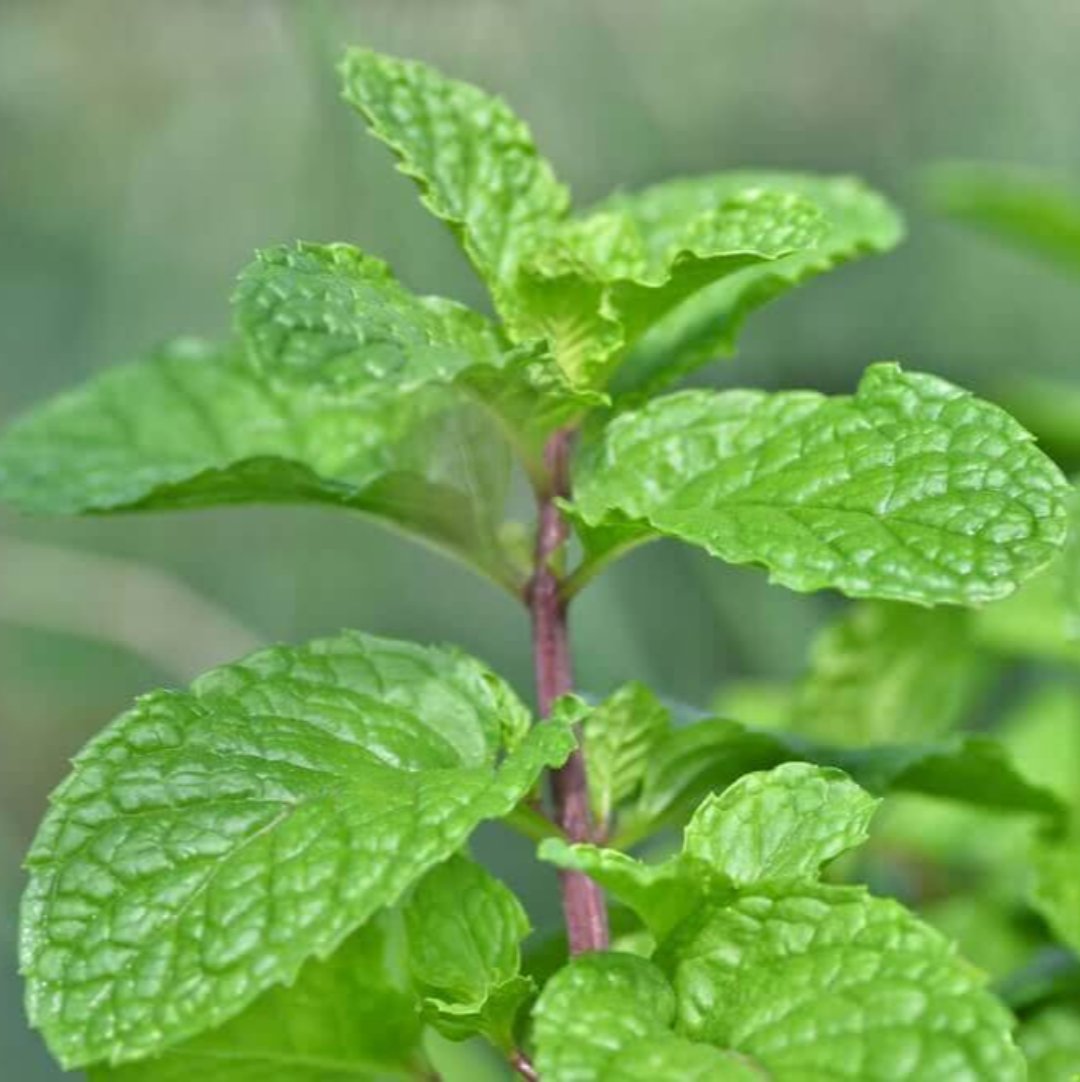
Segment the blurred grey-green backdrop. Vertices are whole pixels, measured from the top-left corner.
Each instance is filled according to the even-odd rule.
[[[540,143],[584,203],[615,185],[636,186],[672,175],[753,165],[861,173],[896,199],[908,215],[912,237],[896,255],[844,269],[755,317],[738,360],[713,367],[705,379],[848,389],[866,362],[892,357],[951,376],[987,394],[1007,376],[1076,373],[1080,322],[1075,286],[1037,264],[927,217],[916,200],[918,169],[941,158],[970,157],[1045,166],[1080,176],[1080,5],[1071,0],[531,0],[187,0],[1,0],[0,5],[0,420],[106,365],[129,359],[176,332],[224,333],[231,280],[256,246],[296,238],[352,241],[389,259],[409,285],[482,305],[481,293],[447,235],[419,209],[411,189],[337,98],[333,64],[346,42],[417,56],[503,93],[532,124]],[[0,1068],[18,1082],[59,1077],[23,1021],[13,955],[20,856],[71,753],[136,694],[273,639],[300,639],[350,625],[387,634],[459,641],[529,690],[526,623],[510,602],[465,572],[368,524],[325,511],[270,509],[88,521],[28,521],[0,512]],[[627,677],[643,678],[674,698],[702,704],[726,678],[792,675],[829,599],[793,597],[687,550],[657,545],[637,553],[596,586],[574,614],[580,685],[601,692]],[[493,830],[481,842],[504,875],[527,890],[536,921],[551,921],[555,897],[547,874],[527,872],[525,849]]]

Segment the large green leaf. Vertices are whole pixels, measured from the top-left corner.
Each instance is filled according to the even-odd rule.
[[[430,387],[403,398],[385,385],[361,399],[324,393],[300,375],[270,381],[235,350],[180,339],[142,364],[118,367],[45,405],[12,426],[0,442],[0,498],[27,511],[64,514],[176,509],[235,503],[321,503],[357,510],[405,528],[474,563],[508,587],[516,578],[497,542],[496,527],[505,484],[503,447],[485,418],[444,388]]]
[[[469,84],[452,80],[423,63],[381,55],[364,49],[350,49],[341,64],[345,99],[362,113],[373,134],[389,146],[399,160],[399,169],[418,183],[425,206],[450,226],[502,308],[506,307],[505,293],[518,263],[522,246],[565,215],[570,198],[536,150],[529,130],[502,101]]]
[[[883,363],[867,370],[854,396],[826,397],[813,392],[685,391],[616,417],[584,455],[575,473],[575,513],[593,526],[615,515],[700,546],[728,562],[763,564],[774,581],[801,592],[831,587],[850,595],[925,603],[980,603],[1004,596],[1051,560],[1065,542],[1067,485],[1059,470],[1005,412],[939,379]]]
[[[957,162],[938,166],[928,174],[926,187],[930,202],[941,212],[1049,259],[1074,272],[1080,273],[1080,189],[1048,174],[1014,166]]]
[[[677,1010],[673,990],[661,971],[644,959],[614,951],[580,957],[555,975],[546,986],[535,1010],[536,1069],[546,1082],[651,1082],[658,1079],[678,1079],[687,1082],[747,1082],[761,1075],[738,1057],[678,1037],[671,1026]]]
[[[616,197],[590,216],[568,220],[539,241],[525,259],[518,276],[517,309],[509,323],[517,337],[547,339],[561,367],[576,384],[604,385],[628,348],[652,326],[694,294],[745,269],[814,247],[826,229],[816,205],[790,192],[750,188],[744,191],[719,193],[711,200],[670,201],[663,205],[645,195]]]
[[[1011,1019],[1002,1005],[984,989],[985,977],[958,957],[952,944],[893,901],[869,897],[859,889],[811,884],[761,887],[746,892],[733,902],[701,909],[674,934],[657,959],[676,989],[676,1029],[689,1038],[737,1050],[762,1065],[768,1075],[780,1079],[842,1078],[870,1082],[993,1079],[997,1082],[1019,1082],[1026,1077],[1022,1057],[1010,1038]]]
[[[447,1036],[458,1040],[482,1032],[506,1052],[513,1048],[513,1025],[517,1011],[533,990],[532,982],[521,975],[520,942],[530,931],[529,921],[519,901],[510,890],[471,860],[456,856],[426,875],[413,891],[404,910],[409,963],[413,980],[422,997],[426,1017]]]
[[[157,1057],[115,1067],[95,1067],[90,1070],[90,1082],[187,1082],[200,1075],[210,1082],[367,1082],[394,1077],[416,1077],[425,1069],[420,1051],[421,1017],[395,966],[392,944],[382,923],[376,920],[351,936],[328,959],[307,961],[292,986],[271,988],[220,1028],[188,1040]]]
[[[952,731],[972,704],[981,683],[982,668],[966,611],[951,606],[932,609],[886,602],[862,602],[854,605],[820,634],[814,643],[808,672],[799,685],[792,708],[791,727],[817,740],[840,745],[861,745],[932,740]]]
[[[477,662],[449,648],[429,648],[348,633],[295,648],[276,647],[203,676],[186,692],[154,692],[105,729],[76,759],[73,773],[58,790],[29,856],[30,880],[23,908],[21,951],[31,1019],[64,1065],[79,1066],[106,1059],[117,1062],[152,1054],[231,1019],[268,987],[293,981],[308,958],[327,956],[371,915],[396,901],[425,871],[454,854],[481,820],[508,814],[546,766],[563,762],[574,742],[567,728],[554,723],[525,732],[529,714],[504,683]]]
[[[863,255],[886,251],[899,243],[903,230],[898,214],[884,199],[853,178],[767,172],[736,172],[664,183],[634,196],[614,195],[609,205],[631,211],[639,221],[685,221],[747,191],[773,192],[808,201],[823,211],[826,229],[808,249],[798,246],[787,256],[749,266],[688,299],[642,339],[617,375],[615,389],[639,394],[653,392],[721,354],[733,351],[742,322],[753,310],[804,281]]]

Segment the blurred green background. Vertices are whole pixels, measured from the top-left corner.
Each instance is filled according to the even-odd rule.
[[[411,287],[485,303],[461,256],[338,98],[333,66],[346,42],[419,57],[506,95],[582,201],[675,175],[754,165],[862,174],[903,206],[912,234],[899,253],[843,270],[779,302],[751,322],[740,358],[708,369],[703,379],[847,390],[868,361],[895,357],[992,395],[1004,378],[1039,374],[1075,379],[1080,323],[1075,285],[1036,263],[927,215],[917,200],[919,169],[945,157],[1028,163],[1080,177],[1080,5],[1073,0],[893,0],[665,0],[370,0],[347,2],[104,0],[0,0],[0,418],[178,332],[224,333],[232,279],[255,247],[289,239],[348,240],[387,258]],[[296,640],[350,626],[393,635],[460,642],[530,692],[526,621],[508,600],[466,572],[363,521],[326,511],[260,509],[78,521],[31,521],[0,513],[0,1075],[21,1082],[60,1077],[23,1021],[14,952],[20,857],[70,754],[135,695],[272,640]],[[808,638],[832,602],[770,589],[759,574],[726,569],[691,550],[657,544],[635,554],[590,590],[573,615],[580,686],[598,693],[635,676],[675,699],[701,705],[731,677],[788,677],[798,672]],[[480,843],[502,875],[527,892],[536,923],[555,918],[553,878],[528,868],[528,849],[494,829]]]

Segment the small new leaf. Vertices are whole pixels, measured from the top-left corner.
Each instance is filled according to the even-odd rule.
[[[900,217],[887,201],[854,178],[768,172],[736,172],[663,183],[634,196],[617,195],[609,202],[645,221],[685,221],[746,191],[786,192],[787,198],[805,200],[819,209],[825,227],[810,245],[793,245],[791,253],[749,266],[697,293],[651,329],[637,345],[617,374],[614,390],[637,397],[651,394],[718,356],[733,352],[742,323],[755,309],[809,279],[862,256],[887,251],[898,243],[904,234]]]
[[[849,595],[932,604],[976,604],[1005,596],[1051,560],[1065,541],[1067,484],[1056,466],[1035,447],[1030,436],[1002,410],[932,376],[902,372],[897,365],[881,364],[867,370],[855,395],[829,398],[813,392],[688,391],[665,397],[613,420],[580,462],[575,479],[575,512],[592,526],[616,514],[701,547],[729,562],[763,564],[773,580],[799,592],[831,587]]]
[[[533,982],[520,974],[520,942],[531,931],[528,919],[517,897],[479,865],[458,855],[427,874],[413,891],[404,909],[410,971],[415,985],[423,997],[425,1016],[446,1036],[460,1040],[481,1032],[505,1052],[513,1049],[513,1022],[522,1003],[533,993]]]
[[[518,338],[544,337],[567,376],[576,384],[604,386],[626,352],[645,332],[694,294],[749,267],[813,247],[826,229],[816,205],[790,192],[753,188],[694,205],[653,206],[646,195],[617,197],[594,214],[564,222],[529,253],[519,272],[516,312],[509,324]]]
[[[720,794],[711,795],[699,807],[685,829],[683,852],[705,863],[739,887],[766,881],[815,878],[821,866],[866,840],[868,825],[878,802],[840,771],[799,763],[787,763],[767,773],[748,774]]]
[[[637,681],[625,685],[586,714],[582,722],[583,750],[588,770],[590,799],[594,816],[598,823],[607,823],[618,805],[634,796],[644,776],[651,752],[668,733],[670,726],[670,714],[649,689]]]
[[[566,215],[570,197],[537,151],[528,129],[502,101],[469,84],[449,79],[428,65],[351,48],[341,64],[344,98],[362,114],[373,134],[389,146],[399,160],[399,169],[418,183],[425,206],[450,226],[503,311],[513,304],[507,293],[523,247]]]
[[[480,664],[460,653],[348,633],[295,648],[276,647],[204,675],[186,692],[154,692],[105,729],[76,759],[73,773],[58,790],[28,858],[30,880],[23,907],[21,955],[31,1019],[62,1063],[71,1066],[149,1056],[229,1020],[272,985],[291,983],[309,958],[325,957],[376,912],[396,902],[421,875],[456,852],[482,820],[506,815],[533,786],[543,766],[561,764],[574,744],[571,733],[556,722],[525,732],[529,715],[506,685]]]

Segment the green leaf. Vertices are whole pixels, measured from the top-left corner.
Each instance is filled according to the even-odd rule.
[[[594,392],[575,390],[539,345],[510,350],[495,325],[474,311],[445,298],[416,296],[402,286],[383,262],[348,245],[299,244],[264,250],[242,275],[234,301],[237,329],[248,345],[254,361],[267,378],[312,382],[336,401],[354,399],[363,407],[373,394],[392,399],[435,385],[454,385],[483,401],[502,421],[504,432],[530,461],[537,459],[544,436],[581,412],[605,403],[607,398]]]
[[[444,298],[416,296],[401,285],[384,262],[346,244],[321,245],[301,243],[262,250],[240,277],[234,301],[237,330],[243,336],[257,365],[271,377],[292,371],[332,392],[364,398],[379,384],[391,384],[400,395],[432,383],[449,384],[466,369],[477,364],[500,365],[504,352],[495,326],[472,310]]]
[[[686,828],[683,849],[688,856],[703,861],[740,887],[765,881],[813,878],[824,864],[866,840],[868,825],[878,802],[841,772],[801,763],[787,763],[768,772],[748,774],[720,794],[711,795],[697,809]]]
[[[743,1061],[706,1045],[696,1045],[677,1036],[671,1028],[677,1005],[670,985],[662,973],[648,961],[628,954],[609,952],[582,956],[560,971],[547,983],[534,1012],[535,1065],[540,1077],[551,1082],[626,1082],[666,1078],[706,1082],[739,1082],[761,1076]]]
[[[634,341],[693,294],[744,269],[813,247],[826,230],[819,209],[811,202],[789,192],[750,188],[704,200],[658,202],[655,191],[638,196],[616,196],[595,213],[563,222],[528,253],[519,272],[516,311],[509,323],[517,338],[546,338],[561,367],[575,384],[602,386]]]
[[[939,166],[929,172],[926,181],[928,200],[939,211],[1055,262],[1065,269],[1080,273],[1080,192],[1057,177],[1029,169],[1003,165],[957,162]]]
[[[187,1082],[200,1075],[213,1082],[267,1082],[276,1078],[293,1082],[325,1082],[329,1079],[372,1080],[389,1077],[413,1077],[422,1071],[423,1061],[420,1051],[421,1019],[396,970],[392,947],[382,922],[373,921],[351,936],[326,961],[308,960],[291,986],[270,988],[234,1018],[221,1027],[175,1046],[162,1056],[116,1067],[94,1067],[89,1074],[90,1082]]]
[[[819,741],[843,745],[863,745],[935,739],[953,730],[973,703],[981,684],[980,656],[971,634],[969,614],[959,608],[945,607],[931,610],[888,602],[866,602],[851,606],[819,635],[813,646],[809,671],[797,690],[791,716],[792,728]]]
[[[444,388],[429,388],[403,399],[386,387],[360,400],[324,394],[301,377],[269,381],[234,350],[187,339],[168,345],[143,364],[115,368],[14,423],[0,442],[0,499],[32,513],[79,514],[176,509],[240,503],[321,503],[359,511],[414,533],[468,561],[511,589],[518,578],[500,549],[495,530],[505,483],[503,450],[489,422]]]
[[[1057,468],[1006,413],[937,378],[882,364],[868,369],[855,396],[829,398],[813,392],[687,391],[653,401],[643,409],[618,416],[579,462],[575,478],[575,507],[587,524],[596,525],[614,514],[648,525],[654,532],[700,545],[727,562],[763,564],[774,581],[801,592],[833,587],[849,595],[916,602],[976,604],[1002,597],[1050,561],[1065,541],[1067,485]]]
[[[1052,1006],[1040,1012],[1020,1027],[1018,1039],[1028,1063],[1030,1082],[1075,1082],[1080,1061],[1080,1015],[1075,1009],[1064,1006]]]
[[[758,887],[728,904],[708,907],[686,922],[662,948],[657,960],[676,989],[676,1028],[684,1037],[736,1050],[760,1063],[769,1077],[913,1080],[970,1078],[1020,1082],[1025,1076],[1023,1061],[1010,1036],[1011,1019],[1002,1005],[984,989],[984,976],[957,957],[951,943],[893,901],[868,897],[860,888],[789,884]]]
[[[608,823],[617,806],[634,796],[644,776],[651,751],[670,729],[670,716],[666,709],[649,689],[639,682],[634,681],[625,685],[585,715],[582,724],[582,743],[589,776],[589,787],[593,813],[597,823]]]
[[[652,753],[639,799],[622,820],[615,840],[623,847],[669,824],[684,824],[693,808],[711,792],[722,790],[745,774],[795,760],[841,769],[876,796],[896,791],[916,792],[1003,811],[1041,814],[1057,822],[1065,812],[1062,802],[1052,791],[1031,782],[1015,768],[1003,747],[988,736],[958,735],[938,742],[851,748],[818,744],[794,735],[749,729],[733,721],[709,718],[673,731]]]
[[[535,988],[531,980],[521,976],[520,942],[531,930],[525,911],[512,892],[477,864],[458,855],[427,874],[414,889],[404,909],[410,968],[414,983],[424,998],[424,1014],[444,1035],[459,1040],[481,1032],[506,1052],[514,1048],[513,1027],[516,1013]]]
[[[885,200],[853,178],[765,172],[738,172],[676,181],[659,185],[636,196],[615,196],[615,206],[633,206],[636,217],[645,220],[685,220],[746,190],[758,189],[808,201],[823,211],[827,229],[808,250],[797,250],[780,258],[748,267],[698,293],[676,309],[640,341],[618,373],[614,389],[626,393],[648,395],[720,355],[733,352],[742,323],[752,311],[804,281],[863,255],[887,251],[898,243],[904,233],[898,214]]]
[[[535,148],[530,132],[502,101],[471,85],[446,78],[428,65],[351,48],[341,64],[345,99],[362,114],[373,135],[389,146],[399,160],[399,169],[418,183],[425,207],[448,224],[489,286],[500,309],[506,309],[505,291],[515,271],[522,247],[539,231],[547,229],[566,214],[570,198]]]
[[[504,682],[460,652],[347,633],[294,648],[275,647],[201,677],[188,692],[154,692],[106,728],[76,759],[73,773],[58,790],[29,856],[30,881],[24,901],[21,952],[31,1019],[61,1062],[74,1067],[105,1059],[118,1062],[152,1054],[233,1018],[268,987],[293,981],[307,959],[326,957],[373,914],[396,901],[424,872],[453,855],[482,820],[506,815],[533,786],[542,767],[563,762],[574,743],[569,730],[553,722],[526,732],[529,715]]]
[[[552,1055],[551,1066],[564,1077],[607,1077],[600,1049],[623,1051],[629,1045],[639,1058],[667,1024],[683,1039],[743,1057],[734,1061],[775,1078],[929,1079],[966,1077],[1023,1080],[1023,1062],[1010,1037],[1011,1019],[1002,1005],[985,990],[985,977],[957,957],[953,945],[894,902],[871,898],[861,888],[825,886],[815,881],[821,864],[862,841],[874,800],[837,772],[792,765],[742,779],[718,800],[707,801],[688,828],[682,853],[661,865],[648,866],[618,853],[545,843],[543,851],[558,864],[601,873],[601,882],[632,904],[644,901],[642,915],[660,940],[654,961],[670,980],[670,988],[647,963],[600,962],[617,970],[582,971],[580,960],[553,978],[538,1003],[535,1033],[538,1053]],[[608,1016],[622,1019],[616,1030]]]

